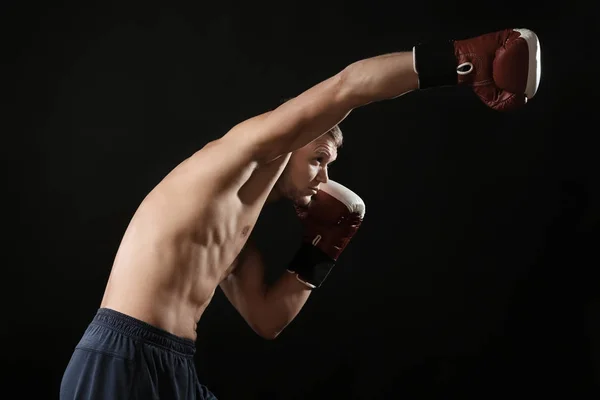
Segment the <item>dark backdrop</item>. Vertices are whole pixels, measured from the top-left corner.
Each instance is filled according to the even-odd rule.
[[[396,50],[410,50],[415,42],[435,38],[462,38],[506,27],[526,27],[536,31],[542,43],[543,75],[538,95],[523,110],[510,115],[491,112],[468,90],[449,88],[414,93],[356,110],[341,125],[347,140],[330,175],[362,196],[367,206],[365,222],[322,289],[314,293],[297,319],[273,342],[255,336],[219,290],[198,326],[197,363],[200,380],[222,399],[331,399],[335,396],[360,399],[421,398],[488,398],[555,394],[587,399],[600,380],[600,301],[597,268],[599,197],[596,127],[592,107],[597,79],[593,79],[593,10],[578,2],[534,3],[419,2],[312,4],[240,5],[150,1],[138,4],[112,1],[54,5],[2,1],[2,157],[4,178],[2,328],[3,391],[7,398],[57,398],[61,378],[72,351],[99,304],[120,238],[141,199],[177,163],[240,121],[276,106],[282,98],[294,96],[358,59]],[[255,232],[267,254],[271,278],[281,271],[299,241],[290,210],[277,208],[263,215]],[[25,394],[6,393],[13,387]]]

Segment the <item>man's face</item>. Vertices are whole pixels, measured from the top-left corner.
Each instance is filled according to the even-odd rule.
[[[321,184],[328,182],[328,167],[337,157],[337,149],[331,136],[326,134],[320,138],[293,152],[279,183],[279,189],[285,197],[290,199],[300,206],[308,205],[313,195],[317,193]]]

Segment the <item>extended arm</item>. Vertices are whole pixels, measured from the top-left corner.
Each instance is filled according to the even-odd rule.
[[[224,138],[232,137],[237,141],[242,141],[252,146],[254,154],[262,161],[268,161],[302,147],[316,139],[340,122],[355,108],[377,101],[394,98],[418,88],[418,78],[413,68],[412,52],[402,52],[383,55],[361,60],[349,65],[337,74],[321,82],[269,112],[250,119],[235,126]]]
[[[394,98],[414,90],[450,85],[463,84],[470,86],[483,102],[493,109],[503,111],[518,109],[536,94],[540,81],[541,65],[539,41],[535,33],[527,29],[506,29],[462,40],[438,40],[414,46],[413,51],[392,53],[364,59],[354,62],[335,75],[312,87],[273,111],[241,123],[230,131],[231,136],[243,136],[253,145],[255,157],[266,161],[302,147],[322,135],[344,119],[353,109],[373,102]]]

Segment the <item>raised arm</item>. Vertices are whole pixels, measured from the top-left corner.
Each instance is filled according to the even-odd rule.
[[[322,135],[344,119],[354,109],[372,102],[397,97],[417,88],[418,84],[417,74],[414,72],[411,52],[389,54],[361,60],[349,65],[337,74],[319,83],[292,99],[284,103],[274,110],[243,122],[231,129],[224,139],[232,137],[239,143],[244,142],[253,147],[253,152],[259,160],[267,162],[304,146]]]
[[[539,42],[536,34],[528,29],[506,29],[462,40],[440,40],[416,45],[412,51],[393,53],[360,60],[349,65],[336,75],[316,85],[273,111],[239,125],[229,133],[233,136],[241,135],[250,140],[258,157],[267,161],[297,149],[316,139],[341,121],[354,109],[372,102],[394,98],[416,89],[462,84],[469,85],[485,104],[498,111],[508,111],[518,109],[534,96],[539,85],[541,73],[541,63]]]

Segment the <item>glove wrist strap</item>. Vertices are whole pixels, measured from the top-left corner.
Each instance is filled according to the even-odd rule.
[[[321,286],[335,265],[335,261],[321,250],[310,243],[304,242],[300,247],[293,258],[287,270],[290,272],[295,273],[298,280],[310,288],[315,289]]]
[[[458,83],[457,62],[454,52],[454,41],[432,41],[414,46],[413,51],[413,56],[414,70],[418,75],[419,89],[426,89],[435,87],[455,85]]]

